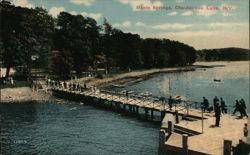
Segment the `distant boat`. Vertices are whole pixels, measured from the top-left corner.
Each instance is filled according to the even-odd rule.
[[[120,92],[122,94],[126,94],[126,92],[129,94],[133,94],[135,92],[133,91],[128,91],[124,90]]]
[[[143,92],[139,94],[140,96],[147,97],[152,96],[152,93],[147,91],[145,92]]]
[[[113,87],[124,88],[125,86],[126,85],[113,84],[111,84]]]
[[[179,96],[174,96],[173,99],[176,103],[181,103],[182,101],[186,101],[187,99],[185,96],[181,96],[177,95]]]
[[[214,79],[214,82],[221,82],[221,80],[219,79]]]

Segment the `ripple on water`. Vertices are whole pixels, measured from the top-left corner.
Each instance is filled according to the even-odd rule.
[[[158,132],[159,126],[149,122],[138,121],[136,118],[128,117],[109,111],[97,109],[86,105],[72,104],[68,105],[64,104],[42,103],[26,103],[22,104],[0,104],[1,114],[1,146],[4,154],[85,154],[91,154],[95,155],[104,154],[157,154],[158,148]],[[76,107],[75,111],[69,109]]]

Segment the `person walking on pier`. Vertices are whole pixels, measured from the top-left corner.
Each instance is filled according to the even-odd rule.
[[[215,115],[216,119],[215,126],[219,127],[220,123],[221,112],[221,108],[219,103],[217,101],[215,104],[215,108],[214,106],[215,110]]]
[[[248,116],[246,112],[246,107],[245,102],[242,98],[240,101],[240,105],[239,108],[241,112],[241,117],[247,116],[246,117],[248,118]]]
[[[239,111],[241,115],[242,118],[242,113],[240,109],[240,104],[238,100],[236,100],[235,107],[234,105],[235,109],[233,113],[234,116],[236,112]]]
[[[226,114],[227,112],[227,108],[225,107],[227,107],[224,100],[222,99],[224,98],[220,98],[221,102],[220,101],[221,105],[221,110],[222,114]]]
[[[128,100],[128,90],[125,91],[125,92],[127,100]]]
[[[172,96],[171,95],[168,101],[170,111],[171,109],[172,111],[173,101]]]

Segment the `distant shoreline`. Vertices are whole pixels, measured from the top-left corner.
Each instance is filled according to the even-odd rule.
[[[112,84],[113,83],[125,83],[131,80],[135,82],[142,81],[155,74],[164,73],[171,73],[189,71],[193,71],[197,68],[209,68],[216,67],[218,66],[193,65],[194,66],[179,67],[175,67],[158,69],[138,70],[120,74],[114,74],[109,77],[103,78],[104,79],[92,78],[81,78],[76,80],[76,81],[82,83],[80,84],[86,83],[88,87],[91,86],[95,86],[100,88],[105,87]],[[53,100],[53,96],[49,93],[46,93],[45,90],[33,91],[32,90],[29,86],[22,86],[24,87],[3,88],[1,88],[1,103],[10,103],[16,102],[18,103],[22,102],[43,101],[49,101]]]
[[[137,70],[129,72],[123,73],[114,74],[109,76],[102,79],[94,78],[81,78],[77,79],[76,81],[82,83],[80,84],[86,83],[88,87],[89,85],[91,86],[102,87],[113,83],[114,82],[115,82],[126,79],[144,78],[150,76],[154,74],[163,73],[170,73],[186,71],[193,71],[197,68],[200,68],[200,66],[187,66],[185,67],[174,67],[158,69],[157,69]]]

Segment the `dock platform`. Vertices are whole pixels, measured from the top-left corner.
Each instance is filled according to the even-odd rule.
[[[102,106],[107,106],[112,109],[119,111],[121,110],[130,112],[135,114],[139,114],[139,111],[144,111],[146,118],[153,120],[154,118],[154,112],[160,112],[162,120],[162,125],[160,130],[159,145],[159,154],[172,154],[205,155],[209,154],[218,155],[232,155],[232,146],[239,144],[239,139],[250,146],[250,133],[247,137],[243,137],[243,128],[245,123],[248,123],[248,129],[250,126],[250,118],[245,118],[241,119],[236,116],[228,114],[224,114],[221,116],[220,127],[215,127],[215,120],[214,113],[204,113],[199,109],[195,109],[194,107],[190,107],[192,103],[184,102],[180,104],[174,104],[172,110],[164,101],[130,95],[128,96],[123,94],[119,94],[106,91],[95,92],[87,90],[88,91],[71,91],[57,88],[52,90],[54,95],[59,97],[82,102],[89,102],[90,104]]]

